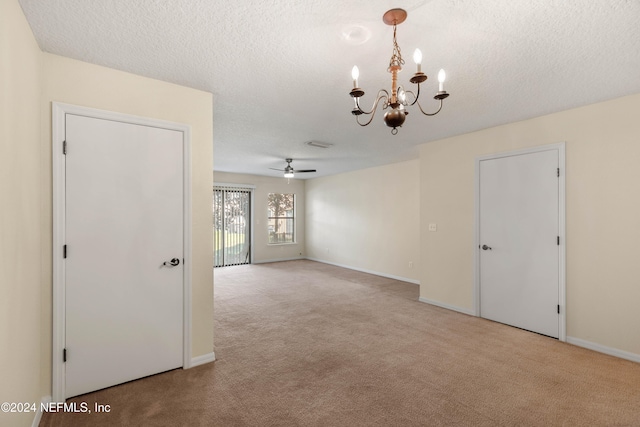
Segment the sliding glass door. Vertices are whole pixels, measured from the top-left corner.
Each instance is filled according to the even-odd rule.
[[[213,209],[214,217],[214,267],[246,264],[250,264],[251,224],[251,189],[224,187],[214,187]]]

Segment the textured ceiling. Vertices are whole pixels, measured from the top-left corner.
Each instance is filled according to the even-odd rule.
[[[214,170],[276,176],[281,175],[269,167],[283,168],[288,156],[296,169],[317,169],[318,173],[298,174],[296,178],[315,177],[416,158],[418,144],[451,136],[640,92],[640,0],[362,0],[317,0],[310,2],[283,0],[237,0],[230,2],[203,0],[19,0],[39,44],[45,51],[214,93]],[[437,71],[443,67],[447,72],[446,90],[451,94],[439,115],[427,118],[411,107],[405,124],[394,137],[383,123],[380,110],[369,127],[359,127],[351,114],[351,68],[356,63],[360,69],[360,85],[366,92],[362,107],[368,109],[379,89],[390,89],[390,75],[386,72],[392,48],[392,28],[382,23],[383,12],[398,6],[408,11],[408,19],[398,27],[397,38],[406,62],[399,83],[412,87],[408,80],[414,72],[412,53],[417,46],[423,51],[423,70],[429,77],[423,88],[425,110],[436,109]],[[309,147],[304,143],[311,140],[335,144],[329,149]]]

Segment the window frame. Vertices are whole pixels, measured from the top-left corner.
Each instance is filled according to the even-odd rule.
[[[267,244],[271,246],[286,245],[290,245],[297,244],[297,223],[296,219],[297,215],[297,196],[295,192],[288,193],[280,192],[269,192],[267,200]],[[293,196],[293,203],[292,216],[289,217],[285,216],[280,216],[278,217],[269,215],[271,211],[268,199],[271,194],[289,195]],[[281,220],[292,221],[291,231],[292,237],[292,241],[276,242],[271,242],[271,237],[269,229],[270,223],[272,219],[276,221]]]

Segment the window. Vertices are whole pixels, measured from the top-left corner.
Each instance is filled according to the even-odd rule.
[[[290,194],[270,193],[268,196],[268,228],[269,244],[295,243],[295,194]]]

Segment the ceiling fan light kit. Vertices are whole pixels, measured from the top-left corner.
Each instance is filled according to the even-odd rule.
[[[379,90],[371,110],[366,111],[361,108],[359,99],[366,93],[358,85],[359,71],[357,65],[352,68],[353,89],[349,93],[354,100],[354,106],[352,113],[356,118],[357,123],[361,126],[368,126],[372,121],[380,101],[384,110],[392,108],[385,113],[383,118],[387,126],[392,128],[391,133],[395,135],[404,122],[407,114],[406,107],[416,105],[424,115],[431,116],[438,114],[442,108],[444,99],[450,95],[444,90],[444,83],[446,75],[443,69],[438,73],[439,89],[434,98],[439,101],[439,107],[434,113],[428,113],[424,111],[418,101],[420,94],[420,84],[426,81],[428,77],[421,71],[422,53],[417,48],[413,58],[417,65],[417,71],[409,81],[417,86],[416,93],[404,89],[397,81],[397,73],[402,70],[404,61],[401,55],[401,51],[396,39],[396,26],[405,21],[408,13],[402,9],[396,8],[388,11],[383,16],[383,23],[393,26],[393,51],[388,69],[392,76],[391,93],[384,89]],[[371,115],[367,122],[363,123],[358,118],[362,115]],[[413,97],[412,103],[408,102],[408,97]]]
[[[270,168],[270,169],[284,172],[284,178],[294,178],[294,173],[307,173],[316,172],[316,170],[314,169],[300,170],[294,170],[292,166],[291,165],[292,159],[288,158],[284,160],[287,162],[287,166],[283,169]]]

